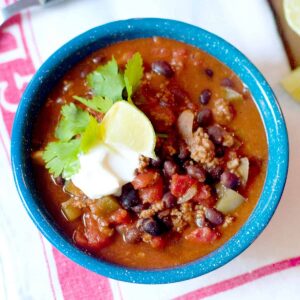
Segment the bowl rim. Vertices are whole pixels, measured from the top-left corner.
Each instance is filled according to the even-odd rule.
[[[15,116],[12,132],[11,149],[11,158],[13,174],[17,189],[23,204],[33,222],[50,243],[66,256],[78,264],[96,273],[118,280],[135,283],[146,283],[157,284],[177,282],[200,276],[212,271],[226,264],[247,249],[266,227],[273,215],[280,200],[285,185],[288,169],[289,154],[288,137],[284,118],[273,92],[265,79],[255,66],[236,48],[218,36],[196,26],[175,20],[155,18],[141,18],[124,20],[112,22],[93,28],[81,34],[62,46],[47,59],[38,70],[27,87],[22,97]],[[124,40],[126,36],[141,30],[145,37],[155,36],[158,31],[160,36],[172,38],[197,47],[213,56],[231,69],[245,82],[245,78],[254,85],[250,89],[264,125],[268,143],[268,164],[266,177],[262,192],[255,208],[248,219],[235,235],[219,248],[204,257],[186,264],[164,269],[135,269],[118,265],[95,258],[80,250],[72,244],[56,229],[42,212],[36,202],[23,176],[24,167],[22,139],[29,109],[33,104],[30,99],[34,90],[39,88],[43,82],[42,78],[57,65],[89,43],[109,37],[113,37],[118,41]]]

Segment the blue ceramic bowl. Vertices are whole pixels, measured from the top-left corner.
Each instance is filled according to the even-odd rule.
[[[149,283],[154,284],[181,281],[202,275],[224,265],[242,252],[258,237],[270,220],[279,202],[286,180],[288,165],[288,139],[284,119],[274,95],[270,87],[262,75],[250,61],[234,47],[222,39],[202,29],[178,21],[161,19],[132,19],[123,21],[118,21],[94,28],[70,41],[51,56],[39,69],[24,93],[15,117],[12,135],[11,153],[13,170],[16,185],[24,206],[35,224],[46,238],[61,252],[75,262],[92,271],[105,276],[119,280],[138,283]],[[133,269],[116,265],[90,256],[76,248],[69,239],[64,236],[44,207],[42,199],[38,196],[32,174],[32,169],[30,159],[30,140],[32,129],[32,125],[39,110],[44,103],[48,94],[53,88],[59,79],[71,68],[85,57],[98,49],[123,40],[148,37],[159,36],[178,40],[197,47],[209,53],[233,70],[248,87],[254,98],[264,124],[268,142],[269,152],[267,174],[262,194],[252,214],[242,228],[225,244],[217,250],[202,258],[193,262],[173,268],[145,270]]]

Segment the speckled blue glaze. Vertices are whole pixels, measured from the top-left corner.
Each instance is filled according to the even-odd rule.
[[[231,45],[222,39],[202,29],[178,21],[161,19],[132,19],[107,24],[90,30],[67,43],[50,57],[37,72],[24,93],[15,117],[12,135],[11,154],[13,171],[16,185],[24,206],[33,221],[46,238],[61,252],[75,262],[92,271],[105,276],[119,280],[137,283],[149,283],[154,284],[181,281],[202,275],[224,265],[242,252],[252,243],[268,224],[279,202],[286,180],[288,165],[288,138],[284,120],[278,104],[270,87],[262,75],[247,58]],[[269,147],[269,154],[267,174],[262,194],[254,211],[239,232],[220,248],[208,255],[194,262],[168,269],[137,270],[116,265],[95,258],[77,249],[61,231],[45,209],[42,200],[38,197],[32,175],[31,165],[29,155],[31,130],[37,113],[55,84],[72,66],[96,50],[119,41],[153,36],[160,36],[175,39],[195,46],[214,56],[232,69],[249,88],[254,98],[264,123]]]

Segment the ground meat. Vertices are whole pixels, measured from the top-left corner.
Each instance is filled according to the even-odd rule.
[[[222,226],[224,228],[228,227],[232,222],[233,224],[233,222],[235,218],[232,216],[226,215],[224,219],[224,222]]]
[[[163,202],[159,202],[152,204],[150,208],[141,211],[141,212],[139,216],[141,218],[147,218],[151,217],[157,213],[157,212],[162,211],[165,207]]]
[[[205,214],[204,207],[201,205],[196,205],[195,208],[196,209],[195,212],[195,222],[198,227],[204,227],[206,224],[207,223],[205,219]]]
[[[152,238],[152,236],[151,235],[147,233],[143,233],[141,239],[142,237],[143,242],[147,243],[151,243],[150,242]]]
[[[114,228],[110,228],[110,227],[106,225],[104,226],[98,226],[99,232],[105,235],[106,236],[111,237],[114,233],[115,232]]]
[[[236,170],[239,166],[240,162],[239,158],[234,158],[234,159],[227,162],[227,168],[232,171]]]
[[[184,67],[185,62],[188,57],[188,52],[184,49],[179,49],[172,52],[172,58],[170,63],[174,69],[178,72],[180,72]]]
[[[218,166],[221,166],[223,163],[224,159],[220,158],[215,158],[209,162],[205,164],[205,169],[208,170],[209,170]]]
[[[214,145],[210,139],[209,138],[208,134],[204,132],[203,128],[199,127],[193,134],[193,136],[190,145],[191,158],[195,161],[203,164],[207,164],[213,160],[215,156],[215,149]]]
[[[176,148],[171,144],[164,144],[163,148],[164,148],[165,153],[169,154],[171,156],[175,155],[177,152]]]
[[[240,159],[238,157],[237,153],[234,151],[230,151],[228,154],[228,160],[226,164],[227,169],[231,172],[235,174],[239,177],[240,177],[240,175],[237,171],[238,166],[239,168],[240,163]]]
[[[228,160],[235,160],[233,159],[238,158],[237,152],[232,150],[230,152],[229,150],[228,156]]]
[[[173,226],[173,230],[178,232],[181,233],[188,224],[183,218],[183,213],[179,210],[175,208],[171,210],[171,219]]]
[[[189,223],[192,223],[194,219],[194,214],[192,204],[188,202],[187,202],[180,205],[180,211],[182,212],[182,216],[183,220]]]
[[[214,102],[214,106],[213,111],[214,117],[217,122],[221,124],[226,124],[230,122],[233,118],[234,114],[233,108],[232,107],[228,101],[222,98],[219,99],[218,99]]]
[[[142,155],[140,155],[139,159],[139,163],[138,172],[140,173],[144,172],[145,168],[149,165],[150,161],[150,159]]]
[[[232,134],[226,131],[224,131],[223,138],[222,146],[223,145],[225,147],[231,147],[233,146],[235,141],[234,138]]]

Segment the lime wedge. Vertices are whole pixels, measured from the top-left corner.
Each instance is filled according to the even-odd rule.
[[[285,17],[289,26],[299,35],[300,35],[300,0],[284,0],[283,4]]]
[[[293,98],[299,102],[300,102],[300,67],[299,67],[293,71],[285,78],[281,81],[282,85],[284,88]]]
[[[125,101],[118,101],[111,107],[104,117],[101,123],[102,129],[102,134],[104,143],[118,151],[125,147],[126,148],[132,151],[143,155],[149,157],[155,158],[154,150],[156,141],[156,137],[154,129],[150,121],[145,114],[133,105]]]

